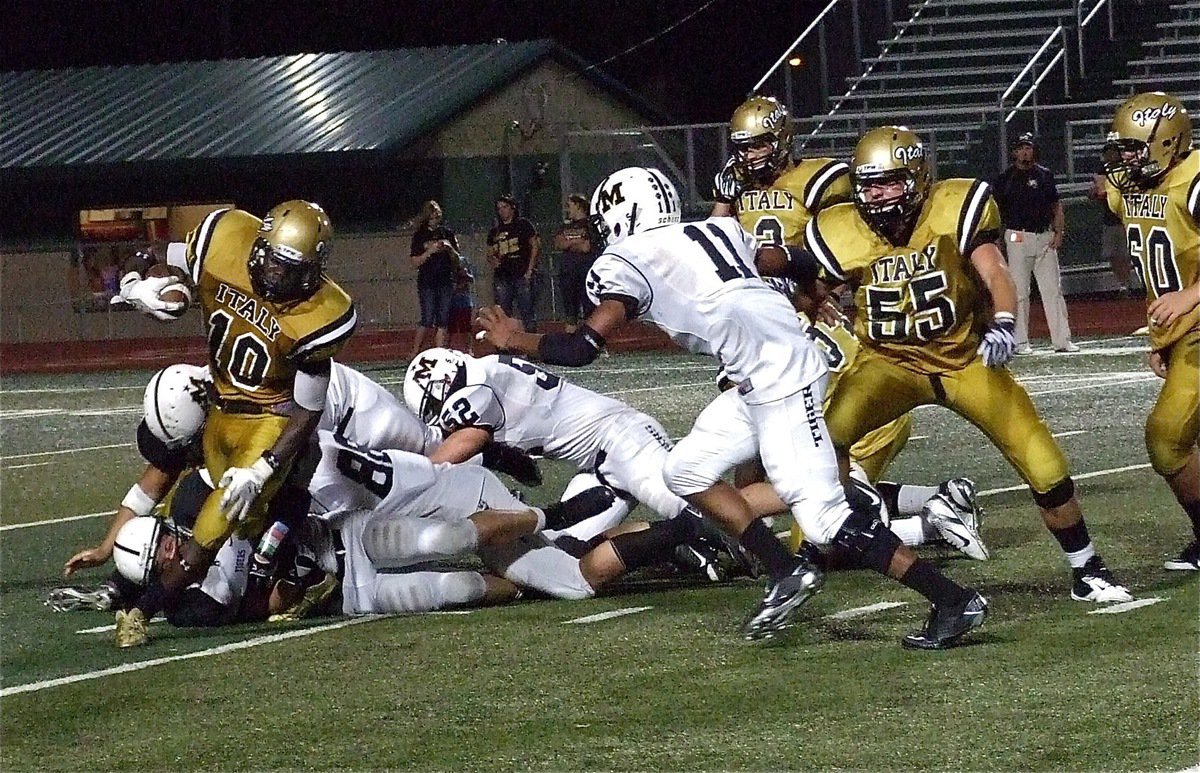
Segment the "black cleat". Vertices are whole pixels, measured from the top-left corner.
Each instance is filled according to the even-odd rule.
[[[1163,565],[1164,569],[1172,571],[1200,571],[1200,540],[1193,540],[1176,558],[1165,561]]]
[[[824,581],[824,574],[816,567],[806,562],[801,562],[790,574],[779,581],[768,586],[767,592],[757,611],[744,626],[743,633],[746,640],[753,641],[771,638],[791,624],[795,611],[820,590]]]
[[[747,576],[756,579],[760,573],[756,560],[737,540],[700,513],[694,507],[688,506],[677,517],[691,519],[695,529],[696,537],[692,544],[699,542],[705,544],[715,551],[722,565],[721,572],[728,578]]]
[[[610,508],[616,500],[616,494],[607,486],[595,486],[579,493],[566,500],[549,505],[542,508],[545,515],[545,528],[551,530],[565,529],[591,517],[599,514]]]
[[[728,578],[721,566],[716,551],[704,541],[698,539],[688,543],[682,543],[676,546],[673,552],[673,561],[685,574],[702,576],[712,582],[721,582]]]
[[[933,606],[923,628],[908,634],[903,638],[902,643],[905,648],[931,650],[947,649],[954,646],[959,638],[968,631],[981,625],[987,614],[987,601],[979,592],[971,591],[971,595],[957,604]]]

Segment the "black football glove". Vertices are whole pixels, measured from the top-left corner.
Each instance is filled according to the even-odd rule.
[[[543,482],[543,477],[535,461],[530,456],[520,449],[507,444],[493,441],[486,444],[482,450],[482,464],[489,469],[509,475],[525,486],[540,486]]]
[[[983,358],[985,365],[992,368],[1003,368],[1013,359],[1016,350],[1015,333],[1015,322],[1013,314],[1008,312],[997,312],[987,330],[979,347],[978,352]]]

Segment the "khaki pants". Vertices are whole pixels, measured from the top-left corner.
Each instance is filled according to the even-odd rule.
[[[1008,264],[1017,292],[1017,307],[1015,337],[1018,346],[1027,344],[1030,302],[1031,276],[1035,277],[1043,305],[1053,347],[1058,350],[1067,347],[1071,341],[1067,310],[1061,287],[1060,270],[1057,251],[1050,246],[1053,235],[1052,231],[1040,233],[1006,230],[1004,235]]]

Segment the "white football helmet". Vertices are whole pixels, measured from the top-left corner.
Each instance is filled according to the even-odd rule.
[[[171,448],[181,447],[193,440],[203,428],[207,407],[207,387],[210,380],[208,368],[176,363],[154,374],[147,386],[143,402],[144,418],[152,434]]]
[[[633,234],[680,222],[681,218],[680,200],[675,187],[664,173],[655,168],[629,167],[611,174],[602,181],[593,194],[590,205],[591,221],[605,244],[614,244]]]
[[[417,355],[407,368],[403,385],[403,396],[407,405],[426,423],[433,423],[437,418],[447,397],[467,384],[467,363],[471,358],[463,353],[445,348],[431,348]]]
[[[141,586],[148,583],[154,566],[154,560],[158,550],[160,538],[167,526],[162,519],[151,516],[138,516],[125,523],[118,532],[113,549],[113,559],[117,569],[124,578]]]

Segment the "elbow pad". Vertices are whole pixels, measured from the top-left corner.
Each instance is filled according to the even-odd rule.
[[[542,361],[551,364],[577,367],[589,364],[594,361],[604,347],[605,339],[585,324],[580,324],[572,334],[554,333],[543,335],[539,342],[538,355]]]
[[[331,377],[328,360],[298,370],[295,376],[293,390],[293,398],[297,405],[307,410],[317,412],[323,410]]]

